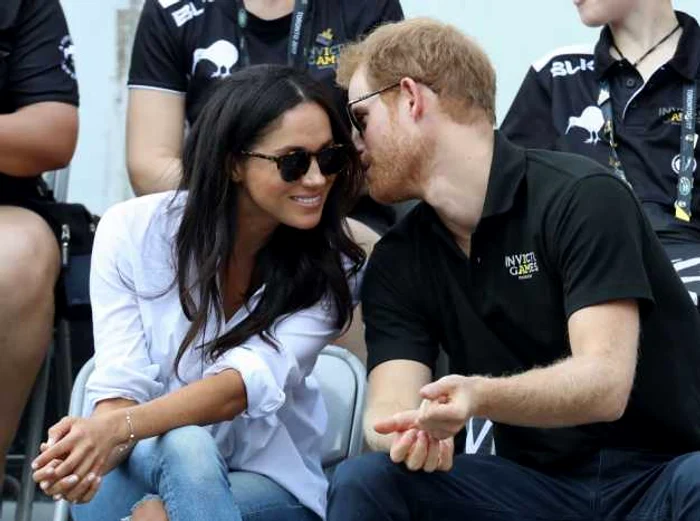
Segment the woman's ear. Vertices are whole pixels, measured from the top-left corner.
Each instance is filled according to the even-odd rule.
[[[231,177],[234,183],[238,183],[241,182],[242,178],[239,172],[235,166],[232,171]]]

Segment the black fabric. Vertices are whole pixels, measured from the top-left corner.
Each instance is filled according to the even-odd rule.
[[[195,0],[189,2],[145,0],[135,39],[128,82],[130,86],[154,88],[183,93],[186,98],[186,117],[190,124],[195,120],[207,98],[207,91],[218,77],[226,76],[243,64],[238,52],[239,32],[236,0],[218,0],[214,2]],[[305,39],[308,43],[306,70],[316,79],[327,85],[333,95],[338,113],[348,123],[344,108],[347,100],[346,93],[335,84],[335,73],[339,52],[345,44],[358,39],[382,22],[402,20],[404,15],[398,0],[311,0]],[[287,64],[287,45],[291,16],[269,21],[262,20],[249,13],[245,35],[252,64],[266,63]],[[383,207],[365,195],[362,206],[350,214],[380,233],[385,232],[396,220],[395,213],[391,207]]]
[[[27,105],[44,101],[57,101],[78,105],[78,95],[73,58],[73,46],[62,10],[58,0],[4,0],[0,12],[0,114],[11,113]]]
[[[681,121],[683,110],[683,90],[685,82],[700,80],[700,28],[694,18],[678,11],[677,16],[683,30],[676,53],[668,63],[655,72],[645,85],[640,74],[626,60],[616,61],[609,53],[612,41],[609,29],[604,28],[595,49],[563,48],[540,60],[531,67],[501,127],[510,139],[523,146],[574,152],[590,157],[605,165],[609,164],[609,145],[603,134],[602,115],[598,106],[599,80],[603,77],[610,82],[615,133],[619,156],[626,175],[642,203],[659,205],[672,216],[677,193]],[[700,229],[700,215],[694,215],[690,223],[684,223],[678,220],[654,219],[654,215],[649,215],[657,233],[673,230],[677,233],[687,232],[691,236]],[[694,214],[700,211],[700,182],[695,178],[692,206]],[[700,155],[700,148],[695,151],[696,162]]]
[[[497,454],[537,468],[564,465],[606,447],[630,447],[676,454],[700,448],[700,351],[693,339],[700,339],[700,319],[629,187],[596,163],[580,156],[544,151],[525,151],[498,134],[483,216],[471,239],[471,255],[467,258],[430,206],[422,202],[378,243],[369,262],[364,281],[362,298],[370,370],[386,360],[407,359],[421,362],[434,370],[440,344],[449,357],[451,373],[501,375],[523,372],[535,366],[545,366],[570,355],[567,330],[567,317],[581,308],[618,299],[636,299],[640,302],[642,331],[637,376],[627,412],[618,422],[559,429],[528,429],[497,424],[495,430]]]
[[[542,473],[498,457],[478,455],[458,455],[451,471],[430,473],[409,471],[404,465],[393,464],[387,454],[373,453],[350,459],[339,466],[331,479],[327,521],[579,521],[695,521],[700,518],[700,455],[696,453],[674,457],[617,450],[603,450],[576,466],[556,474]]]

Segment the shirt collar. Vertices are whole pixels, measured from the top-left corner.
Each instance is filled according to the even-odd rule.
[[[688,80],[693,80],[697,77],[700,66],[700,28],[694,18],[680,11],[676,11],[676,15],[683,31],[675,53],[669,63],[676,71]],[[612,33],[607,25],[602,31],[594,50],[595,60],[595,74],[599,80],[607,75],[609,70],[617,61],[609,54],[613,42]]]
[[[524,176],[526,163],[524,149],[512,143],[499,131],[495,131],[494,148],[492,163],[490,170],[486,196],[482,213],[482,219],[507,212],[513,205],[516,193]]]

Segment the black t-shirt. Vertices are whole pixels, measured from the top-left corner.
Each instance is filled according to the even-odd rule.
[[[610,153],[609,142],[603,131],[603,116],[598,104],[601,78],[607,79],[610,85],[614,120],[614,129],[620,159],[626,175],[642,203],[655,230],[662,235],[676,232],[700,241],[700,183],[696,177],[692,201],[693,217],[688,225],[673,217],[673,205],[677,195],[681,127],[684,84],[689,81],[697,82],[700,77],[700,28],[695,20],[687,14],[676,12],[683,31],[675,55],[645,83],[635,68],[627,60],[617,61],[610,56],[612,38],[609,29],[604,28],[595,47],[577,46],[558,49],[534,63],[530,69],[501,127],[509,138],[522,146],[574,152],[594,159],[604,165],[609,165]],[[695,151],[696,162],[700,157],[700,146]]]
[[[78,106],[78,90],[73,59],[73,45],[61,7],[58,0],[1,0],[0,5],[0,114],[10,114],[28,105],[43,102],[62,102]],[[35,180],[14,178],[0,173],[0,189],[8,191],[20,186],[34,185]]]
[[[441,345],[450,359],[450,371],[457,374],[508,375],[551,364],[571,354],[567,333],[567,318],[578,309],[618,299],[638,299],[641,312],[641,341],[636,379],[627,410],[620,421],[557,429],[522,428],[499,424],[495,426],[497,454],[529,466],[548,468],[569,464],[604,447],[622,447],[676,454],[700,448],[700,318],[628,186],[596,163],[580,156],[548,151],[529,151],[513,145],[497,132],[495,152],[482,219],[471,238],[471,254],[467,258],[432,208],[423,202],[382,238],[372,254],[364,279],[362,300],[370,370],[388,359],[413,359],[433,369]]]
[[[186,2],[179,0],[146,0],[136,33],[128,84],[132,87],[153,88],[182,93],[186,95],[186,113],[189,124],[194,121],[207,98],[206,91],[217,78],[226,76],[244,64],[238,48],[241,32],[238,22],[238,2],[234,0],[194,0]],[[311,0],[304,22],[301,40],[305,45],[302,61],[310,74],[330,88],[339,114],[345,119],[346,94],[334,83],[337,58],[344,44],[356,40],[383,22],[402,20],[403,14],[399,0]],[[292,15],[269,21],[262,20],[248,13],[244,34],[251,64],[269,63],[288,64],[288,41]],[[394,210],[365,199],[358,208],[356,217],[382,233],[393,223]]]

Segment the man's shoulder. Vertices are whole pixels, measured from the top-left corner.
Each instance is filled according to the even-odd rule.
[[[579,44],[574,45],[559,47],[547,53],[536,60],[532,63],[532,67],[537,74],[546,75],[553,78],[560,77],[573,76],[581,72],[594,71],[594,50],[595,48],[593,44]]]
[[[388,231],[384,234],[375,247],[373,255],[382,258],[382,260],[389,260],[398,257],[404,258],[416,255],[416,252],[426,243],[420,239],[425,238],[426,234],[430,232],[431,226],[431,215],[435,214],[426,202],[420,202],[413,207],[405,216]]]
[[[176,31],[195,23],[204,21],[204,15],[213,9],[220,7],[222,0],[146,0],[143,9],[144,16],[156,18],[163,21],[169,28]]]

